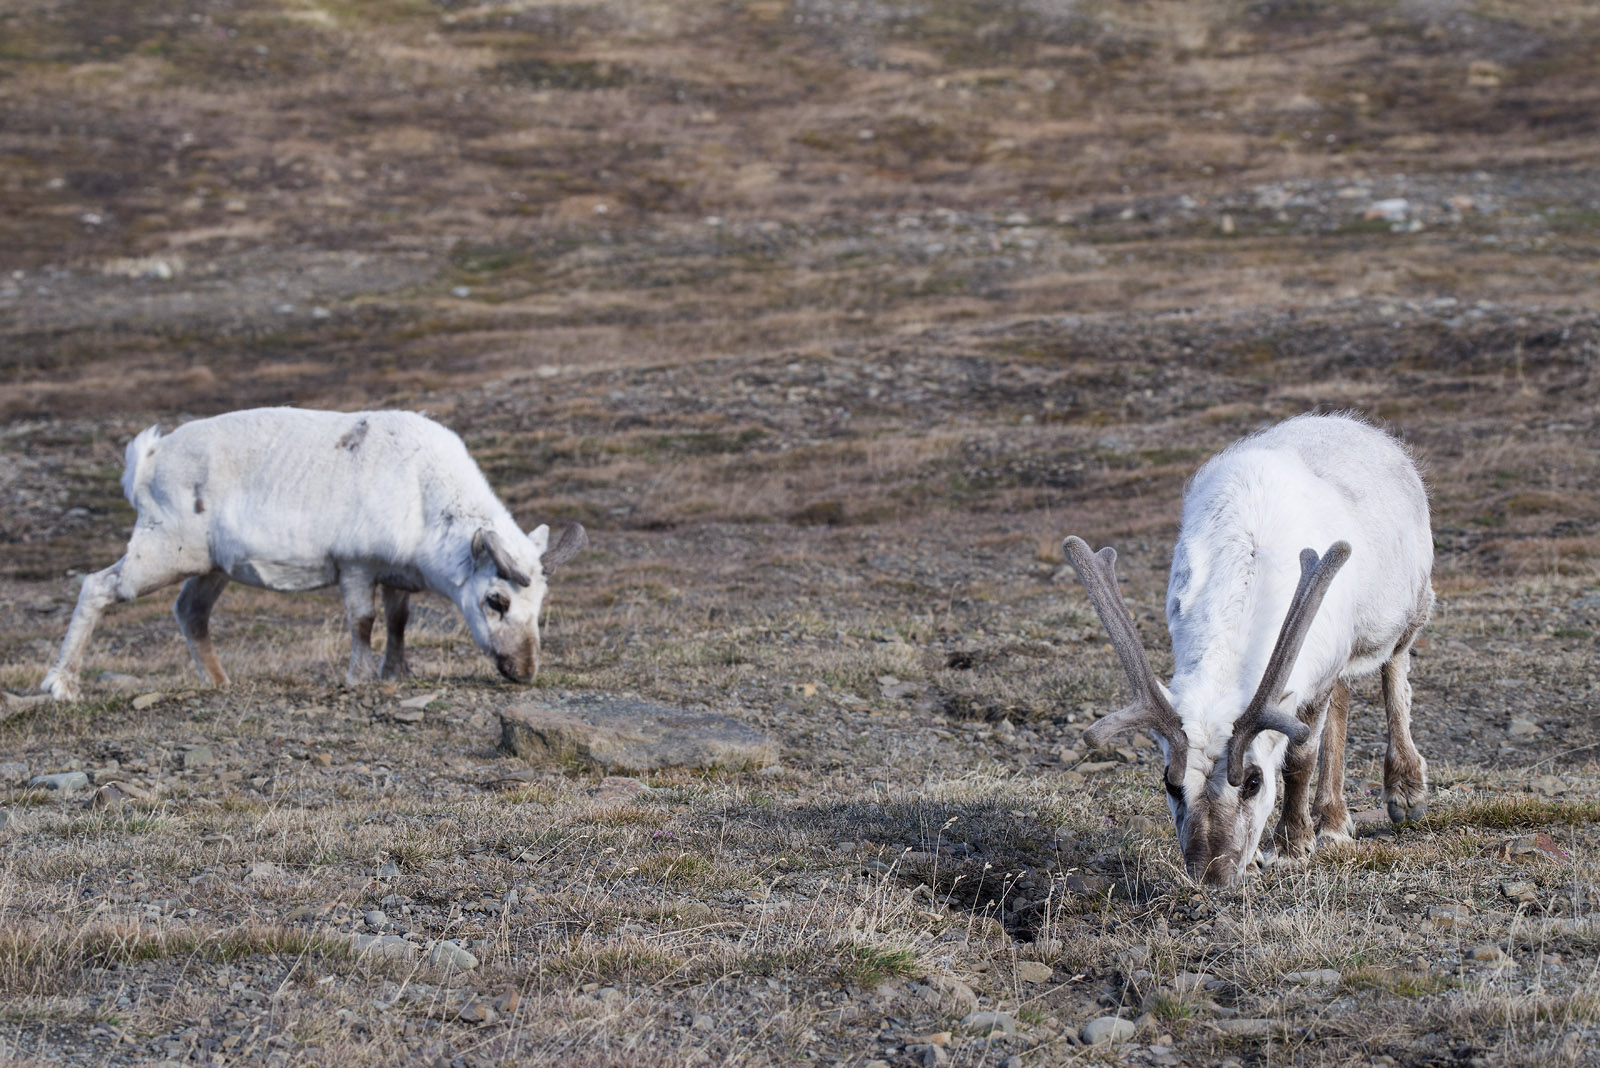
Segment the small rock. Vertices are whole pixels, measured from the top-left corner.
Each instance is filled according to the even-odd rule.
[[[381,931],[389,926],[389,919],[381,909],[372,909],[364,913],[363,919],[367,926],[374,930]]]
[[[1569,785],[1555,775],[1548,774],[1534,778],[1531,783],[1534,790],[1546,796],[1556,796],[1567,793],[1570,789]]]
[[[1404,198],[1392,198],[1372,202],[1364,213],[1364,218],[1368,220],[1379,220],[1391,222],[1405,222],[1410,211],[1410,205],[1408,200]]]
[[[960,1026],[968,1032],[983,1035],[990,1035],[998,1031],[1005,1034],[1015,1034],[1017,1027],[1015,1019],[1007,1013],[991,1010],[983,1010],[969,1013],[961,1019]]]
[[[589,790],[589,796],[602,803],[614,804],[630,802],[653,792],[651,788],[637,778],[618,776],[607,776],[596,786]]]
[[[390,719],[395,723],[411,725],[422,723],[426,715],[421,708],[397,708],[390,713]]]
[[[715,1022],[712,1016],[702,1013],[694,1016],[691,1027],[695,1030],[702,1031],[709,1031],[713,1030],[715,1026]]]
[[[1209,973],[1184,971],[1177,974],[1171,981],[1171,987],[1176,993],[1183,994],[1193,993],[1204,988],[1214,977]]]
[[[187,748],[182,755],[182,768],[187,769],[194,769],[209,766],[216,762],[216,755],[210,746],[199,745]]]
[[[1510,720],[1507,727],[1507,734],[1512,737],[1526,737],[1542,733],[1542,729],[1536,721],[1530,718],[1518,717]]]
[[[1085,1045],[1097,1045],[1130,1040],[1138,1030],[1132,1021],[1113,1016],[1103,1016],[1090,1021],[1082,1028],[1081,1039]]]
[[[389,934],[371,935],[354,934],[349,937],[353,948],[358,956],[370,955],[385,959],[410,961],[414,959],[419,951],[417,945],[398,935]]]
[[[80,771],[73,771],[35,776],[29,783],[29,786],[64,793],[69,793],[86,788],[90,785],[89,775]]]
[[[1425,918],[1436,927],[1443,929],[1455,928],[1466,921],[1470,914],[1466,906],[1456,904],[1429,906]]]
[[[1163,824],[1149,817],[1141,815],[1135,815],[1125,822],[1122,829],[1125,834],[1131,837],[1149,837],[1161,835],[1166,830],[1168,825]]]
[[[953,1015],[966,1015],[978,1011],[978,998],[969,985],[960,979],[946,974],[934,974],[925,978],[917,993],[920,998],[948,1011]]]
[[[490,1002],[480,998],[473,998],[460,1008],[457,1013],[457,1018],[464,1022],[478,1024],[486,1024],[493,1023],[499,1014]]]
[[[1097,774],[1112,771],[1123,765],[1118,761],[1092,761],[1079,764],[1075,770],[1084,774]]]
[[[148,801],[152,798],[149,792],[131,784],[119,781],[107,783],[96,790],[90,801],[90,807],[99,809],[120,807],[128,801]]]
[[[375,874],[377,878],[393,878],[401,876],[403,873],[399,865],[393,862],[384,862],[377,870]]]
[[[428,961],[435,966],[465,971],[475,969],[480,962],[473,953],[452,941],[445,940],[435,943],[428,953]]]
[[[1283,977],[1284,981],[1298,985],[1315,986],[1329,986],[1338,985],[1342,980],[1341,973],[1334,969],[1318,969],[1286,973]]]
[[[893,676],[885,675],[877,678],[881,697],[896,699],[913,696],[919,692],[921,687],[915,683],[903,681]]]
[[[147,710],[164,699],[165,694],[157,692],[149,692],[134,697],[131,702],[132,708],[137,711]]]
[[[250,862],[243,881],[247,884],[255,884],[280,880],[284,878],[285,872],[277,865],[269,861],[258,860]]]
[[[0,783],[18,783],[24,781],[28,778],[28,764],[18,761],[0,761]]]
[[[1500,893],[1509,900],[1521,903],[1532,903],[1537,901],[1537,888],[1533,883],[1526,881],[1505,881],[1500,884]]]
[[[1465,953],[1465,959],[1476,962],[1498,962],[1506,959],[1505,953],[1497,944],[1484,944],[1473,947]]]
[[[1238,1018],[1229,1020],[1218,1020],[1216,1025],[1223,1034],[1238,1036],[1263,1036],[1271,1034],[1276,1030],[1276,1025],[1273,1020],[1261,1018]]]
[[[905,1046],[906,1052],[913,1058],[913,1063],[924,1068],[935,1068],[948,1062],[948,1055],[942,1047],[931,1044],[913,1044]]]
[[[1040,962],[1023,960],[1017,962],[1014,971],[1017,979],[1023,982],[1038,984],[1049,981],[1053,974],[1053,969],[1048,965]]]
[[[399,707],[403,709],[425,709],[428,705],[442,696],[442,690],[406,698],[398,702]]]

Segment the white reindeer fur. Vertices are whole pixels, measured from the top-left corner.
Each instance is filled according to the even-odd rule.
[[[61,658],[44,683],[58,698],[76,695],[76,662],[101,607],[187,578],[212,575],[219,594],[227,579],[289,593],[340,583],[348,610],[360,614],[363,593],[368,630],[375,584],[397,591],[432,590],[457,604],[478,646],[493,653],[509,640],[500,630],[531,631],[536,665],[538,609],[547,588],[541,558],[548,546],[547,526],[524,533],[493,492],[457,434],[420,414],[396,411],[346,413],[272,408],[240,411],[191,422],[163,436],[158,426],[144,430],[127,446],[123,489],[139,516],[125,557],[114,566],[87,578]],[[528,587],[498,581],[494,564],[474,555],[472,538],[480,530],[492,531],[531,582]],[[482,599],[498,584],[512,604],[504,619],[488,619]],[[356,655],[351,676],[365,674]]]
[[[1190,744],[1183,791],[1192,805],[1223,755],[1235,721],[1259,684],[1300,574],[1299,553],[1308,546],[1322,552],[1339,539],[1351,544],[1350,559],[1334,579],[1311,626],[1279,704],[1286,713],[1326,699],[1336,682],[1368,675],[1405,648],[1431,608],[1432,545],[1426,491],[1408,452],[1393,437],[1349,415],[1302,415],[1235,443],[1204,464],[1185,491],[1180,533],[1172,559],[1166,610],[1175,663],[1169,691]],[[1283,733],[1267,731],[1257,735],[1249,754],[1265,773],[1252,842],[1258,841],[1276,797],[1276,775],[1289,745]]]

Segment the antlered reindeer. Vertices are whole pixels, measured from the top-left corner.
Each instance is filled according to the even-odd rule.
[[[1284,779],[1284,807],[1271,841],[1276,860],[1302,859],[1320,839],[1349,838],[1353,826],[1342,794],[1349,681],[1381,670],[1389,738],[1383,778],[1388,811],[1395,823],[1425,816],[1426,765],[1410,733],[1411,690],[1407,677],[1411,644],[1432,611],[1432,541],[1425,487],[1408,452],[1395,438],[1349,415],[1304,415],[1237,442],[1204,464],[1185,492],[1180,533],[1172,559],[1166,610],[1175,663],[1171,686],[1161,684],[1151,668],[1116,583],[1113,548],[1094,553],[1076,536],[1062,543],[1108,632],[1134,691],[1134,703],[1097,721],[1083,736],[1096,748],[1124,730],[1149,729],[1166,757],[1165,787],[1189,876],[1209,884],[1232,885],[1256,861],[1262,834],[1275,802],[1280,768]]]

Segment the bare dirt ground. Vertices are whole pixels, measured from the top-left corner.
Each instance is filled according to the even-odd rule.
[[[1600,8],[1583,2],[767,2],[428,3],[423,0],[19,0],[0,9],[0,678],[15,693],[37,686],[65,629],[80,575],[115,560],[133,518],[117,486],[123,444],[142,427],[254,404],[424,408],[459,431],[519,518],[584,521],[594,544],[555,585],[539,692],[616,693],[720,711],[772,732],[783,752],[774,770],[644,776],[648,789],[524,765],[496,751],[497,711],[528,692],[500,683],[443,604],[423,602],[413,622],[413,682],[347,690],[337,599],[229,589],[214,623],[232,690],[199,687],[163,596],[111,610],[91,646],[84,702],[25,711],[0,727],[0,1050],[14,1063],[340,1064],[1469,1065],[1600,1063],[1600,733],[1595,686],[1600,500]],[[1198,893],[1181,875],[1147,739],[1090,754],[1078,735],[1126,684],[1057,543],[1067,531],[1119,547],[1125,588],[1158,671],[1168,658],[1160,605],[1184,478],[1227,441],[1296,412],[1351,408],[1381,421],[1413,444],[1433,490],[1439,608],[1416,653],[1417,739],[1435,784],[1428,822],[1396,833],[1376,814],[1383,736],[1375,686],[1360,690],[1349,741],[1357,842],[1229,892]],[[134,796],[105,808],[26,785],[33,776],[78,770]],[[1138,1027],[1115,1043],[1083,1045],[1084,1024],[1117,1013]],[[415,723],[400,701],[435,694]]]

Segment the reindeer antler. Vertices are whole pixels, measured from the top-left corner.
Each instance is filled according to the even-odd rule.
[[[1152,730],[1168,742],[1167,780],[1175,786],[1181,784],[1186,764],[1188,744],[1180,719],[1172,707],[1148,661],[1130,613],[1121,596],[1115,573],[1116,552],[1110,545],[1093,554],[1082,539],[1069,535],[1062,543],[1063,551],[1074,567],[1110,637],[1133,690],[1134,703],[1099,720],[1084,732],[1084,739],[1096,749],[1121,731],[1143,728]]]
[[[1277,698],[1282,692],[1314,617],[1333,578],[1350,557],[1351,547],[1347,541],[1334,542],[1322,558],[1310,547],[1303,549],[1300,555],[1301,575],[1261,681],[1247,708],[1236,722],[1228,747],[1228,782],[1237,788],[1243,781],[1243,755],[1257,735],[1268,729],[1286,734],[1294,744],[1303,744],[1310,735],[1309,727],[1293,716],[1282,712],[1275,707]]]

